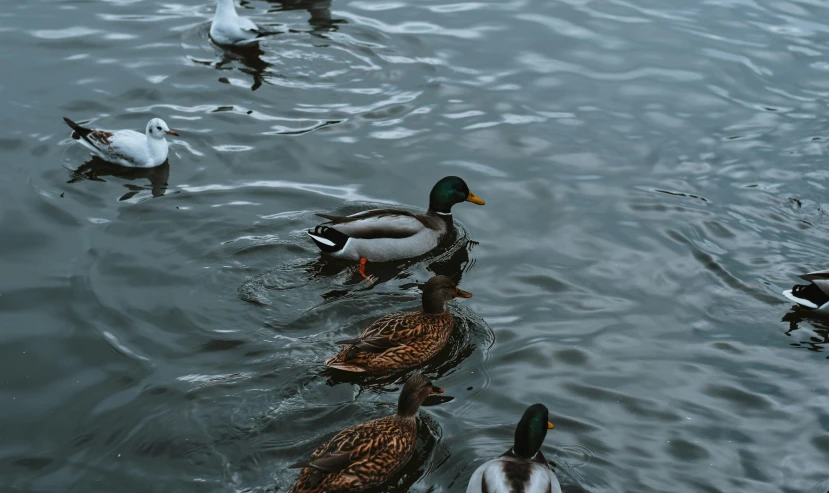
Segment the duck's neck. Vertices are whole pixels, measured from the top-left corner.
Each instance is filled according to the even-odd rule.
[[[217,0],[217,8],[215,16],[219,18],[238,17],[232,0]]]
[[[405,394],[401,393],[398,402],[398,407],[396,415],[397,418],[403,420],[414,420],[417,413],[422,403],[423,399],[412,393],[407,393]]]
[[[442,314],[446,311],[446,307],[445,302],[439,299],[433,298],[429,296],[424,296],[422,300],[422,306],[424,314],[434,315],[438,315]]]
[[[446,227],[447,232],[454,230],[454,223],[452,214],[450,209],[448,212],[442,212],[430,207],[427,212],[427,216],[428,215],[438,218],[443,221]]]

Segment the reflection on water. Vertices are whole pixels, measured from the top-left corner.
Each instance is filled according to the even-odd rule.
[[[267,293],[274,289],[278,294],[285,289],[306,289],[308,282],[294,283],[288,280],[292,276],[286,275],[288,271],[302,269],[310,282],[342,285],[336,289],[320,294],[321,298],[327,302],[335,301],[341,297],[365,289],[371,289],[380,284],[394,280],[409,277],[412,268],[428,262],[426,269],[436,275],[444,275],[450,277],[460,283],[464,273],[474,265],[474,259],[470,261],[469,251],[477,244],[469,239],[462,225],[456,223],[456,229],[445,238],[442,245],[422,257],[391,262],[373,263],[367,264],[366,271],[371,277],[370,281],[362,278],[357,271],[358,263],[334,258],[320,253],[317,260],[301,264],[294,261],[280,267],[270,268],[265,272],[245,281],[237,290],[241,299],[255,304],[264,305],[272,304]]]
[[[277,4],[277,6],[268,10],[269,13],[278,13],[283,11],[298,10],[305,10],[311,15],[307,23],[314,28],[312,33],[316,35],[320,35],[326,32],[335,31],[338,29],[337,24],[346,23],[345,19],[333,19],[331,12],[332,0],[267,0],[268,2]]]
[[[813,311],[794,305],[792,310],[784,315],[781,321],[788,324],[788,330],[784,333],[793,339],[791,346],[797,348],[802,348],[814,352],[821,353],[825,351],[829,345],[829,319],[825,316],[816,315]]]
[[[74,170],[70,179],[67,183],[77,183],[86,180],[106,182],[103,178],[109,176],[117,179],[134,181],[149,180],[149,186],[129,184],[122,185],[130,191],[119,197],[119,201],[129,200],[142,191],[149,190],[154,198],[163,196],[167,191],[170,168],[168,160],[159,166],[152,168],[129,168],[109,163],[96,157],[91,159]]]
[[[193,60],[197,63],[211,66],[219,70],[234,70],[233,62],[241,62],[243,66],[238,69],[242,72],[252,76],[253,80],[251,90],[255,90],[262,86],[263,80],[263,73],[271,65],[260,57],[266,53],[260,49],[259,43],[252,43],[247,45],[239,46],[222,47],[223,53],[221,60],[212,62]],[[221,82],[229,83],[226,78],[219,78]]]

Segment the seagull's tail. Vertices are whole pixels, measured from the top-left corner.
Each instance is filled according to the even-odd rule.
[[[87,128],[83,127],[66,117],[63,117],[63,119],[68,126],[73,129],[72,138],[76,140],[80,140],[80,138],[85,138],[94,130]]]

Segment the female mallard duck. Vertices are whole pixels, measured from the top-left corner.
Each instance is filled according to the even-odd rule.
[[[414,374],[406,381],[399,397],[397,413],[347,428],[340,432],[314,452],[309,460],[296,463],[289,467],[302,469],[296,483],[288,493],[321,493],[356,492],[382,484],[406,463],[414,451],[417,437],[416,414],[420,406],[430,394],[443,393],[442,389],[433,386],[429,378],[421,374]]]
[[[442,179],[435,184],[430,194],[429,208],[424,215],[393,209],[375,209],[348,216],[339,216],[324,214],[316,214],[330,221],[326,224],[320,225],[308,233],[321,251],[336,257],[360,262],[359,272],[364,278],[366,261],[382,262],[415,257],[425,254],[438,246],[454,226],[451,210],[453,205],[466,201],[483,206],[485,202],[470,191],[466,183],[460,177],[450,176]]]
[[[383,317],[376,321],[356,338],[337,342],[346,345],[337,355],[326,360],[325,364],[336,369],[354,372],[382,373],[414,367],[426,362],[438,353],[446,344],[452,332],[454,325],[453,317],[446,308],[446,302],[458,297],[469,298],[473,295],[460,289],[453,280],[445,276],[434,276],[423,286],[422,299],[422,311],[402,314],[391,314]]]
[[[806,274],[799,276],[804,280],[809,281],[809,284],[803,285],[795,285],[792,289],[784,291],[782,295],[801,306],[812,309],[817,312],[825,314],[829,314],[829,270],[826,271],[819,271]]]
[[[548,430],[554,427],[548,420],[548,410],[544,405],[536,404],[527,408],[516,428],[513,447],[497,458],[483,464],[472,474],[466,493],[561,493],[560,485],[555,475],[550,469],[540,449]]]

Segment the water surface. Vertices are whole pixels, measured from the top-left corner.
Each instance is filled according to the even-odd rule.
[[[463,492],[475,466],[509,448],[515,424],[527,404],[545,402],[557,427],[543,447],[567,492],[827,492],[829,483],[829,398],[826,386],[828,323],[796,311],[778,294],[806,271],[827,268],[826,137],[829,84],[829,3],[819,1],[516,0],[499,2],[342,0],[246,1],[239,11],[279,33],[261,43],[261,52],[226,53],[206,38],[213,5],[202,2],[35,0],[7,3],[0,18],[3,171],[0,175],[0,398],[0,474],[5,492],[286,492],[297,473],[286,468],[345,426],[392,412],[401,379],[366,381],[330,374],[320,364],[344,337],[354,335],[382,313],[416,309],[420,284],[436,273],[459,275],[474,298],[453,304],[459,332],[426,372],[455,399],[422,409],[418,452],[391,490]],[[304,231],[316,224],[315,212],[349,212],[380,204],[423,209],[433,182],[452,174],[462,176],[487,206],[456,205],[460,235],[440,256],[375,269],[382,282],[361,290],[350,264],[322,261]],[[61,116],[110,128],[142,128],[152,116],[164,118],[182,137],[172,139],[169,166],[125,175],[89,160],[85,150],[71,142]]]

